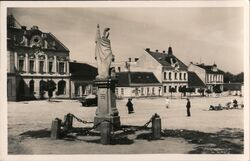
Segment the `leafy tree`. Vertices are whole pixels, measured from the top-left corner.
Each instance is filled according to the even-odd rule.
[[[187,88],[186,90],[189,94],[190,92],[190,97],[192,93],[195,92],[195,88]]]
[[[56,85],[54,81],[50,80],[47,82],[47,86],[46,91],[48,91],[49,100],[50,102],[50,100],[53,96],[53,92],[56,88]]]
[[[205,91],[207,94],[208,95],[212,93],[213,92],[209,89],[205,89],[207,90]]]
[[[179,92],[181,92],[181,98],[183,94],[184,97],[185,96],[186,96],[187,89],[186,86],[182,86],[184,87],[179,87]]]
[[[171,100],[172,98],[172,93],[177,91],[176,90],[174,87],[170,87],[169,90],[169,91],[171,94]]]
[[[214,91],[216,94],[222,93],[222,90],[218,88],[215,88]]]
[[[203,88],[199,88],[198,91],[200,94],[200,95],[204,96],[205,89]]]

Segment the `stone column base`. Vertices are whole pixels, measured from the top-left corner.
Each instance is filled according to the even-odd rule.
[[[94,121],[94,125],[96,125],[105,120],[110,121],[111,123],[111,131],[114,131],[118,129],[119,127],[120,129],[121,124],[120,120],[120,116],[95,116]],[[96,127],[95,130],[100,131],[101,126],[100,125]]]

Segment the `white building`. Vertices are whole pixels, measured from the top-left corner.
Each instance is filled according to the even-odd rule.
[[[187,66],[174,55],[171,47],[169,47],[167,52],[164,51],[160,52],[157,50],[153,51],[148,48],[146,49],[144,54],[137,60],[135,64],[131,65],[130,66],[130,70],[133,71],[142,71],[153,72],[156,77],[162,85],[162,95],[165,96],[169,96],[171,93],[171,90],[175,92],[172,93],[174,95],[180,95],[179,89],[183,87],[188,87],[188,77]]]
[[[116,89],[116,95],[118,98],[131,97],[149,97],[160,96],[162,95],[161,91],[161,85],[159,81],[157,79],[152,72],[118,72],[117,75],[118,83]]]
[[[36,26],[31,27],[31,29],[27,29],[26,26],[20,26],[16,21],[13,15],[8,15],[7,20],[7,78],[8,100],[11,101],[23,100],[32,99],[39,99],[48,97],[48,92],[44,89],[46,89],[46,83],[51,80],[56,85],[56,89],[53,93],[54,97],[69,98],[70,92],[70,87],[69,83],[70,78],[69,65],[69,50],[52,34],[43,32]]]
[[[222,70],[218,69],[216,64],[213,65],[197,64],[190,63],[189,67],[188,65],[188,70],[196,73],[206,86],[207,89],[211,90],[211,92],[213,92],[217,89],[221,89],[219,90],[223,91],[224,77],[224,72]]]

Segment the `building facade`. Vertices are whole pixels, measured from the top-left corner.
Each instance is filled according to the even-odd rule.
[[[222,70],[218,69],[216,64],[213,65],[197,64],[190,63],[189,67],[188,65],[188,70],[196,73],[206,86],[206,88],[210,90],[212,92],[216,92],[214,91],[219,90],[223,91],[224,77],[224,73]]]
[[[161,85],[159,81],[157,79],[152,72],[118,72],[117,75],[118,83],[116,89],[116,94],[117,98],[139,97],[151,97],[160,96],[162,95],[161,91]]]
[[[70,69],[71,77],[70,81],[71,91],[71,96],[69,96],[73,99],[81,98],[81,97],[89,95],[97,92],[97,88],[94,85],[94,81],[97,75],[97,68],[85,63],[71,62],[70,63]]]
[[[25,26],[19,25],[13,15],[8,15],[7,20],[7,60],[8,64],[7,69],[7,85],[8,93],[7,91],[9,101],[27,100],[34,99],[42,99],[48,97],[48,91],[46,90],[48,81],[52,81],[55,85],[57,89],[53,91],[53,97],[60,98],[69,98],[70,94],[70,87],[69,56],[69,52],[68,48],[63,45],[52,33],[46,33],[39,30],[38,26],[34,26],[29,29]]]
[[[148,71],[153,72],[156,77],[162,85],[161,92],[163,97],[164,96],[177,95],[175,96],[181,95],[180,89],[184,87],[188,88],[188,75],[187,66],[175,56],[173,52],[171,47],[169,47],[167,52],[163,51],[161,52],[157,50],[153,51],[148,48],[146,49],[144,54],[138,59],[137,60],[135,64],[130,66],[130,70],[133,71]]]

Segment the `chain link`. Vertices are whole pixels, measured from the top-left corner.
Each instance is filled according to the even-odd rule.
[[[119,127],[113,123],[109,120],[104,120],[100,122],[94,125],[92,125],[94,126],[84,131],[85,134],[87,134],[92,130],[98,127],[101,123],[105,122],[109,122],[113,127],[117,129],[121,129],[120,125]],[[62,126],[66,126],[65,125],[69,118],[69,115],[73,115],[71,116],[76,119],[79,122],[85,124],[93,123],[95,122],[86,121],[81,119],[74,115],[70,113],[68,113],[64,123],[63,122]],[[159,117],[159,115],[155,114],[148,120],[150,121],[146,122],[143,126],[140,126],[134,129],[136,130],[133,131],[137,131],[147,128],[151,122],[152,122],[155,117]],[[132,131],[127,129],[132,129],[130,128],[122,128],[122,131],[125,133],[127,133],[128,131]]]

